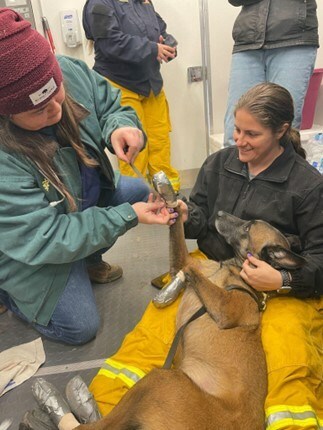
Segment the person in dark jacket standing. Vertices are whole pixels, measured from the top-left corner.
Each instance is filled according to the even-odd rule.
[[[323,362],[322,339],[323,311],[323,176],[304,159],[305,153],[300,142],[299,133],[291,127],[294,116],[292,96],[285,88],[273,83],[262,83],[254,87],[239,99],[235,109],[234,146],[227,147],[207,158],[200,171],[188,203],[181,202],[186,221],[184,225],[186,238],[197,239],[199,249],[206,257],[216,260],[224,260],[233,256],[233,251],[216,230],[215,219],[218,211],[222,210],[246,220],[261,219],[270,223],[286,235],[292,243],[297,244],[297,251],[307,260],[303,268],[287,271],[280,271],[250,255],[244,263],[240,276],[256,290],[269,293],[274,297],[269,300],[262,319],[262,338],[267,360],[268,374],[268,393],[265,406],[268,429],[292,429],[323,428],[323,399],[322,382]]]
[[[143,135],[134,109],[120,106],[120,92],[109,84],[103,77],[87,67],[83,61],[61,56],[55,57],[44,37],[31,28],[31,24],[14,11],[6,8],[0,8],[0,234],[0,303],[24,320],[30,322],[35,329],[48,338],[72,344],[81,344],[93,339],[99,327],[99,318],[91,283],[98,281],[98,272],[102,283],[108,282],[112,268],[102,260],[102,254],[114,244],[118,238],[139,223],[167,224],[173,217],[159,202],[147,202],[149,188],[141,179],[115,176],[104,149],[108,148],[124,160],[133,160],[144,144]]]
[[[94,41],[95,57],[94,70],[104,76],[115,86],[120,89],[122,94],[121,104],[133,106],[143,126],[148,138],[146,147],[137,158],[135,164],[142,174],[149,178],[162,169],[170,180],[176,192],[180,189],[179,174],[171,165],[171,146],[169,133],[171,128],[168,105],[163,86],[163,81],[160,71],[160,65],[173,59],[177,53],[176,49],[177,43],[174,37],[166,32],[166,24],[155,10],[150,0],[129,0],[125,1],[113,0],[87,0],[83,10],[83,25],[87,39]],[[135,175],[131,166],[121,161],[120,170],[123,174],[131,176]]]
[[[236,102],[248,89],[261,82],[273,82],[281,85],[288,89],[293,98],[295,109],[294,128],[300,130],[304,100],[315,63],[317,50],[319,45],[317,11],[316,0],[228,0],[234,6],[243,6],[234,24],[233,35],[234,43],[229,84],[227,107],[224,124],[224,145],[234,144],[233,136],[234,124],[234,118],[233,113]]]

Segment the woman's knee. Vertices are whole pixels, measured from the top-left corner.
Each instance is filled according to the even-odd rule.
[[[99,315],[97,313],[93,313],[90,318],[85,312],[82,317],[76,320],[72,317],[70,321],[66,320],[63,325],[51,320],[46,327],[38,324],[34,324],[34,328],[44,336],[52,340],[65,343],[72,345],[82,345],[92,340],[96,336],[100,323]]]
[[[100,321],[98,314],[96,314],[96,317],[89,320],[84,315],[84,319],[76,326],[71,330],[65,334],[66,342],[75,345],[81,345],[86,343],[94,339],[99,329]]]
[[[142,201],[147,201],[150,193],[150,188],[142,179],[133,177],[121,176],[116,190],[113,198],[110,204],[117,205],[125,202],[129,202],[131,204]]]

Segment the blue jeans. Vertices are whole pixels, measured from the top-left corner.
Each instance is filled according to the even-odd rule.
[[[78,345],[88,342],[95,336],[99,326],[99,318],[92,288],[88,275],[85,261],[81,260],[72,264],[68,280],[65,289],[60,297],[53,314],[47,326],[45,326],[35,323],[31,323],[34,328],[40,333],[50,339],[57,341],[61,341],[69,344]],[[18,317],[26,321],[26,317],[21,313],[19,309],[6,291],[0,290],[0,302],[2,303]]]
[[[91,283],[88,275],[86,261],[83,260],[72,263],[70,272],[65,289],[60,297],[54,312],[47,326],[43,326],[32,322],[32,326],[39,332],[50,339],[76,345],[83,344],[94,338],[99,327],[99,317]],[[141,179],[123,176],[121,176],[115,190],[110,192],[107,201],[107,206],[116,206],[123,203],[128,202],[132,204],[139,201],[147,201],[149,194],[149,188]],[[0,289],[0,302],[20,318],[27,321],[7,292]],[[92,255],[96,261],[101,261],[101,256],[106,249]]]
[[[235,106],[240,97],[248,90],[257,84],[263,82],[274,82],[286,88],[291,94],[294,101],[295,117],[293,123],[293,128],[300,129],[303,105],[308,86],[314,67],[316,58],[317,48],[308,46],[277,48],[275,49],[247,51],[235,53],[232,56],[231,69],[229,83],[227,108],[224,123],[224,146],[228,146],[234,143],[233,139],[234,123],[234,112]]]

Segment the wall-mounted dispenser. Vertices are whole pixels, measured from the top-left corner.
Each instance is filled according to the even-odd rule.
[[[63,39],[66,46],[70,48],[74,48],[78,46],[78,45],[82,43],[80,25],[78,15],[76,9],[66,10],[60,11],[60,17],[62,33]]]

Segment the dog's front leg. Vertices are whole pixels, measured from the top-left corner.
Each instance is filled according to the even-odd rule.
[[[249,324],[250,320],[249,308],[247,311],[249,315],[246,315],[246,308],[241,303],[242,295],[245,293],[238,291],[227,291],[213,283],[200,272],[197,268],[191,265],[185,267],[183,271],[185,276],[186,281],[194,290],[210,316],[217,324],[220,329],[226,329]]]

